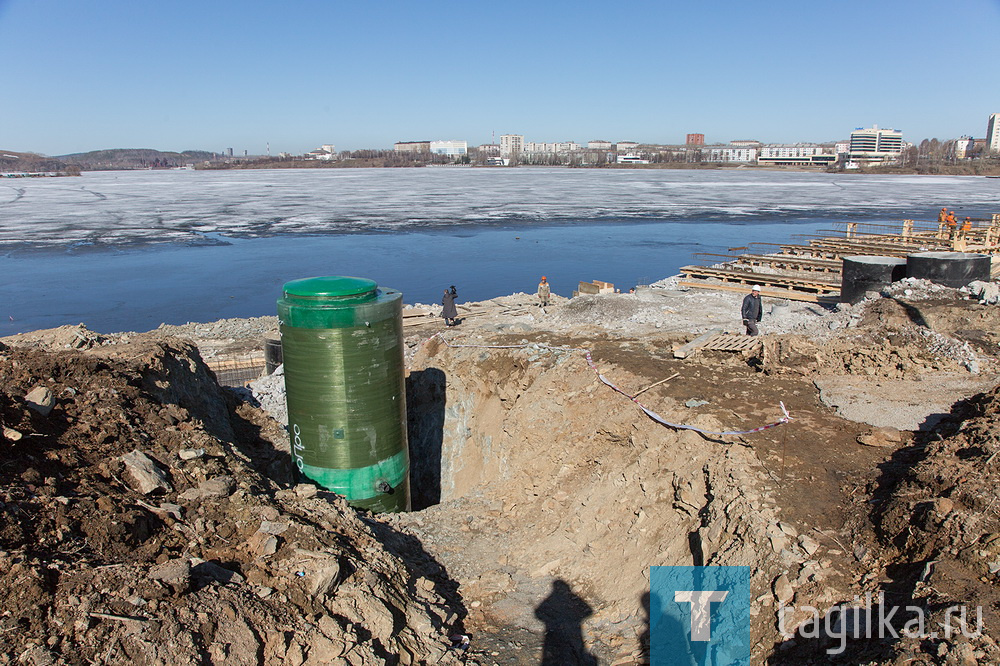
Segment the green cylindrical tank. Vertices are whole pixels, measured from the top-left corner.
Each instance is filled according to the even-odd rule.
[[[375,281],[363,278],[334,276],[299,279],[286,283],[278,305],[292,458],[300,472],[323,488],[345,496],[352,505],[378,512],[396,512],[409,510],[409,466],[407,442],[402,329],[402,294],[395,290],[379,288]]]

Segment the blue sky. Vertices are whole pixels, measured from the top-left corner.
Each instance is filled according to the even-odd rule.
[[[876,125],[901,129],[906,140],[984,136],[989,113],[1000,112],[1000,0],[738,1],[563,1],[307,0],[283,2],[234,1],[0,0],[0,120],[0,149],[57,154],[121,147],[250,151],[300,153],[329,142],[341,149],[388,148],[397,140],[465,139],[472,145],[490,142],[492,133],[519,133],[531,141],[629,140],[678,144],[688,132],[703,132],[710,143],[749,138],[770,142],[827,141],[845,138],[854,127]]]

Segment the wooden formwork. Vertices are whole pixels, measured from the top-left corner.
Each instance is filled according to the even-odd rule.
[[[822,295],[840,291],[840,282],[772,274],[757,273],[752,271],[723,267],[712,267],[686,266],[679,269],[686,279],[717,279],[731,283],[736,283],[749,286],[755,284],[765,287],[800,290]]]
[[[814,302],[829,299],[839,292],[843,256],[868,255],[904,257],[915,252],[932,251],[951,251],[972,252],[1000,256],[1000,213],[989,221],[977,220],[972,230],[948,229],[941,223],[904,220],[901,227],[877,224],[846,223],[842,235],[809,239],[806,244],[780,244],[774,253],[749,252],[735,256],[727,263],[704,266],[686,266],[681,269],[684,280],[682,286],[745,292],[751,284],[760,284],[765,290],[763,295]],[[1000,262],[995,262],[993,277],[1000,276]],[[743,248],[730,248],[730,250],[749,250],[751,243]]]

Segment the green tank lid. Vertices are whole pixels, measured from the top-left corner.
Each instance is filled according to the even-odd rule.
[[[315,300],[347,299],[351,301],[367,300],[376,297],[377,283],[371,279],[343,276],[325,276],[299,279],[285,283],[283,289],[285,298]]]

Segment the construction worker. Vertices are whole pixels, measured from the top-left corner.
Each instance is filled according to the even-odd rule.
[[[947,208],[943,207],[939,213],[938,218],[938,229],[937,238],[947,238],[946,228],[947,214]]]
[[[966,232],[971,231],[972,227],[972,222],[970,217],[966,217],[963,222],[961,229],[962,232]]]
[[[756,324],[762,319],[762,304],[760,294],[761,288],[757,285],[753,285],[750,294],[746,295],[743,301],[741,309],[742,322],[746,329],[747,335],[754,336],[760,335]]]
[[[954,211],[949,211],[946,217],[946,225],[948,232],[948,238],[952,240],[956,238],[957,225],[957,221],[955,216]]]
[[[547,280],[546,276],[542,276],[537,289],[537,296],[539,299],[539,303],[540,307],[548,307],[551,291],[550,286]]]

